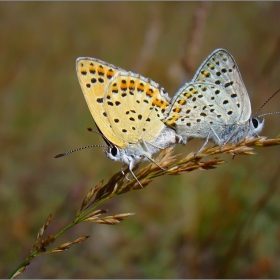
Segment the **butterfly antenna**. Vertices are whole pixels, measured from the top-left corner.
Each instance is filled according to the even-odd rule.
[[[82,147],[72,150],[68,151],[64,153],[56,155],[55,158],[59,158],[65,156],[74,152],[82,150],[87,148],[100,147],[106,148],[106,146],[102,145],[90,145]]]
[[[280,89],[278,89],[273,95],[268,98],[265,102],[258,110],[255,115],[256,116],[261,109],[274,97],[278,92],[279,94]]]
[[[98,131],[93,130],[91,127],[87,127],[87,130],[91,132],[97,133],[99,135],[103,136],[102,133],[101,133]]]
[[[258,117],[258,118],[266,115],[279,114],[280,114],[280,112],[270,112],[268,113],[262,114],[256,117]]]
[[[114,148],[113,147],[113,146],[111,142],[106,138],[97,125],[96,124],[98,131],[94,131],[91,127],[87,127],[87,130],[91,132],[94,132],[100,135],[106,143],[108,147]]]

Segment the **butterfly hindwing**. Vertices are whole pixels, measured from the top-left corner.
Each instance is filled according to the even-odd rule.
[[[127,143],[135,143],[140,139],[149,142],[153,141],[158,136],[164,125],[160,119],[163,118],[164,112],[169,104],[167,95],[165,94],[163,89],[156,83],[137,74],[130,72],[122,73],[122,72],[112,80],[105,89],[104,96],[105,103],[104,104],[105,111],[110,112],[108,119],[115,135]]]
[[[239,70],[237,64],[234,59],[230,53],[223,49],[217,49],[210,54],[201,65],[198,69],[191,82],[203,82],[212,83],[222,88],[224,92],[228,95],[228,98],[232,100],[236,105],[234,109],[234,116],[236,116],[235,122],[242,122],[246,121],[250,118],[251,114],[251,106],[249,96],[243,81]]]

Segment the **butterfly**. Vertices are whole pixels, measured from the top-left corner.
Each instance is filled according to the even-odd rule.
[[[235,60],[229,52],[223,49],[216,49],[208,56],[198,69],[192,80],[179,89],[171,101],[171,106],[163,122],[168,126],[176,130],[176,132],[181,138],[181,143],[185,144],[190,140],[194,138],[206,139],[202,148],[206,145],[209,140],[218,145],[224,145],[227,143],[236,143],[250,136],[257,136],[263,128],[264,124],[264,120],[261,121],[258,117],[252,117],[250,99]]]
[[[99,131],[107,145],[104,151],[109,158],[115,161],[119,161],[127,164],[131,173],[136,180],[141,185],[134,174],[132,170],[135,165],[143,160],[149,160],[153,162],[152,155],[162,149],[174,145],[177,141],[177,136],[174,130],[168,127],[161,121],[169,105],[170,98],[163,88],[158,84],[150,79],[95,58],[85,57],[79,57],[76,62],[76,68],[78,79],[91,114]]]

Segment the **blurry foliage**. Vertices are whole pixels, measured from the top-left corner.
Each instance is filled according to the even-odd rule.
[[[135,71],[158,82],[173,96],[177,89],[192,77],[196,69],[208,54],[218,47],[225,48],[233,55],[237,62],[251,99],[253,114],[273,92],[279,88],[280,54],[280,2],[212,2],[208,3],[192,2],[42,2],[0,2],[0,51],[1,55],[0,74],[0,107],[1,133],[0,184],[1,235],[0,251],[2,258],[0,265],[0,276],[5,278],[28,253],[38,230],[51,211],[57,222],[50,225],[52,231],[60,230],[74,214],[88,190],[103,178],[108,178],[122,167],[120,163],[113,162],[106,158],[101,149],[90,149],[59,159],[53,159],[54,155],[70,149],[93,143],[103,143],[101,138],[86,131],[86,126],[94,126],[75,73],[75,59],[80,56],[91,56],[107,61],[128,70]],[[164,176],[153,181],[148,189],[128,193],[107,202],[105,207],[114,213],[133,212],[137,214],[114,228],[103,225],[83,224],[66,234],[60,244],[88,234],[92,236],[79,246],[75,246],[62,255],[50,255],[36,259],[20,277],[25,278],[186,278],[243,277],[280,278],[279,175],[279,147],[254,149],[258,154],[251,157],[236,156],[233,161],[230,156],[223,156],[229,163],[209,171],[197,171],[177,176]],[[279,135],[279,115],[266,117],[265,129],[262,134],[271,138]],[[186,155],[199,149],[203,142],[194,140],[187,145],[176,147],[176,151]],[[261,112],[277,111],[280,97],[276,96]]]

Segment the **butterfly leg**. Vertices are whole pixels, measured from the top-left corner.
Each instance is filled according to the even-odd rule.
[[[124,172],[123,170],[125,169],[126,165],[123,165],[121,168],[121,172],[126,179],[127,181],[131,181]],[[130,169],[129,168],[129,170],[130,170]]]
[[[205,141],[201,148],[195,153],[195,155],[203,150],[204,148],[207,144],[209,140],[210,134],[210,130]]]
[[[141,187],[142,188],[144,187],[142,185],[135,175],[133,171],[134,163],[132,160],[129,164],[129,170],[132,175],[134,178],[138,183]]]
[[[149,143],[144,140],[143,139],[143,144],[147,152],[148,150],[147,144],[148,144],[160,150],[163,150],[163,148],[161,148],[153,144]],[[147,155],[142,155],[145,157],[150,161],[159,167],[160,169],[165,170],[167,170],[163,168],[155,162],[152,158]]]
[[[147,159],[156,165],[162,170],[165,171],[166,169],[162,167],[158,164],[157,163],[157,162],[153,160],[153,159],[146,155],[144,155]]]
[[[142,142],[144,147],[147,152],[150,150],[148,149],[147,144],[148,144],[155,148],[159,150],[163,150],[164,148],[157,146],[156,145],[145,141],[146,140],[141,140],[141,142]]]
[[[210,124],[210,128],[218,140],[217,142],[219,146],[220,144],[221,146],[222,142],[218,135],[215,131],[211,125]]]
[[[195,153],[195,155],[203,150],[204,148],[207,144],[209,140],[211,132],[212,131],[217,138],[219,143],[221,142],[220,138],[219,137],[210,124],[210,129],[208,133],[207,137],[204,143],[200,149]]]
[[[237,132],[238,132],[239,128],[238,126],[233,132],[223,144],[222,146],[224,147],[234,136]]]

